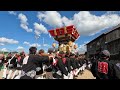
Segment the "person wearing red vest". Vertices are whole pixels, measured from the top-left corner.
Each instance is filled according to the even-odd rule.
[[[110,57],[110,52],[107,50],[103,50],[100,54],[100,59],[98,60],[95,61],[97,62],[94,62],[91,68],[92,69],[91,72],[92,72],[95,77],[96,75],[96,79],[108,79],[112,78],[110,77],[112,69],[111,66],[111,62],[109,61]],[[94,71],[94,72],[93,73],[93,71]]]
[[[55,72],[53,75],[53,77],[60,79],[60,78],[63,79],[68,79],[68,71],[67,71],[65,63],[66,63],[65,53],[61,51],[62,52],[59,52],[55,59],[55,63],[54,61],[53,65]]]

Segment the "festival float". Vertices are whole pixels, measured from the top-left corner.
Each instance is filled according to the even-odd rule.
[[[57,28],[52,30],[49,30],[50,35],[59,43],[59,49],[58,47],[59,51],[70,52],[74,49],[76,49],[77,46],[73,44],[79,37],[80,35],[74,26],[75,25],[69,25],[71,26],[66,26],[61,28]]]

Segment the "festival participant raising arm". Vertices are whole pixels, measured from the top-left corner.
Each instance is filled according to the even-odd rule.
[[[35,47],[31,47],[29,50],[29,55],[28,56],[24,58],[23,63],[21,77],[20,79],[35,79],[37,69],[39,69],[36,67],[40,66],[39,70],[40,69],[42,68],[42,63],[47,62],[49,62],[49,59],[50,61],[52,56],[42,56],[36,55],[37,48]]]

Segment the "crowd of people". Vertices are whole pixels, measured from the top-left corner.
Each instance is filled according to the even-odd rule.
[[[110,60],[110,53],[108,50],[104,50],[89,58],[89,60],[86,59],[84,53],[83,55],[76,53],[66,52],[66,53],[62,51],[48,50],[48,53],[45,53],[43,49],[42,49],[38,51],[36,47],[30,47],[29,49],[29,53],[28,55],[24,52],[13,54],[9,53],[6,58],[5,56],[4,58],[4,54],[0,54],[0,69],[3,69],[3,73],[2,78],[5,79],[73,79],[78,76],[78,75],[83,73],[86,68],[88,68],[96,79],[120,79],[120,62],[119,60],[115,61],[114,60]]]
[[[77,53],[73,53],[60,51],[48,50],[48,53],[45,53],[43,49],[42,49],[37,52],[37,48],[35,47],[30,47],[28,56],[25,52],[18,53],[13,55],[14,54],[9,53],[6,58],[5,58],[3,54],[0,55],[1,67],[0,65],[1,69],[3,66],[3,74],[2,78],[5,79],[75,79],[73,78],[78,76],[76,75],[82,74],[87,66],[90,67],[90,63],[86,60],[84,55],[80,55]]]

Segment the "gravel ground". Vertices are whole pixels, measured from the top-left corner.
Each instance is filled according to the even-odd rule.
[[[77,76],[79,77],[76,77],[76,79],[95,79],[95,78],[90,71],[86,69],[83,73],[81,76],[81,74]]]

